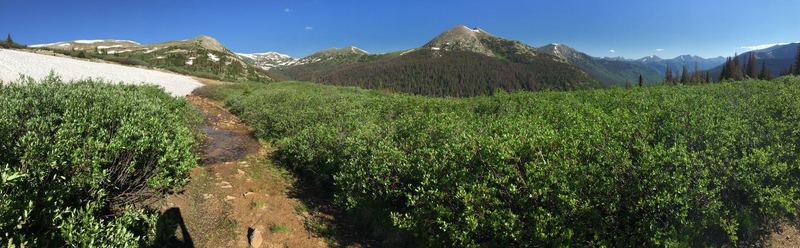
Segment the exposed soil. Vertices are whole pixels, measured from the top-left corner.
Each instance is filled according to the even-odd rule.
[[[328,244],[326,240],[307,230],[305,226],[306,219],[310,217],[304,205],[298,200],[290,197],[287,193],[292,191],[293,178],[285,170],[273,165],[267,158],[271,151],[269,147],[261,145],[252,135],[251,130],[217,103],[205,98],[193,95],[186,98],[205,114],[203,130],[207,135],[200,167],[194,169],[191,173],[191,181],[185,188],[184,192],[170,195],[157,203],[163,214],[181,223],[175,225],[175,236],[169,246],[200,247],[248,247],[248,237],[252,227],[263,240],[261,247],[326,247]]]
[[[800,247],[800,231],[798,230],[797,226],[786,223],[786,224],[781,225],[780,230],[772,233],[766,243],[766,247],[795,248]]]

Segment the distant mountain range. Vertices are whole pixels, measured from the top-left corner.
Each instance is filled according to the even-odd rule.
[[[302,58],[296,58],[276,52],[254,53],[234,53],[210,36],[199,36],[192,39],[145,45],[130,40],[78,40],[28,46],[34,49],[46,49],[73,56],[98,58],[123,63],[162,68],[186,74],[229,81],[259,81],[302,80],[330,84],[356,86],[439,96],[468,96],[490,94],[498,89],[509,91],[554,89],[563,90],[636,84],[640,75],[649,83],[662,82],[666,68],[671,68],[678,78],[684,65],[689,70],[711,71],[712,77],[718,77],[725,57],[705,58],[686,54],[667,60],[654,55],[636,59],[594,57],[563,44],[550,44],[538,48],[516,41],[498,37],[480,28],[471,28],[461,25],[442,33],[420,47],[388,53],[374,54],[353,46],[323,50]],[[792,64],[800,42],[753,51],[739,55],[743,62],[751,52],[755,54],[759,64],[764,60],[775,76]]]
[[[229,81],[273,81],[265,69],[232,52],[215,39],[208,36],[199,36],[192,39],[173,41],[155,44],[144,45],[134,41],[124,40],[78,40],[28,46],[34,49],[45,49],[64,54],[78,57],[95,58],[127,64],[146,66],[165,69],[189,75]]]
[[[656,56],[648,56],[634,61],[636,62],[644,64],[658,70],[661,75],[664,75],[667,67],[671,68],[673,72],[680,72],[683,66],[687,66],[688,71],[693,72],[696,64],[699,71],[711,69],[725,63],[725,57],[704,58],[692,55],[682,55],[671,59],[662,59]]]
[[[642,75],[646,82],[658,82],[662,80],[663,76],[658,70],[645,64],[622,59],[608,58],[595,58],[562,44],[551,44],[539,48],[539,51],[562,58],[584,71],[605,86],[619,86],[627,83],[634,84],[638,82],[639,75]]]
[[[327,83],[346,84],[345,80],[379,82],[377,87],[386,87],[385,82],[393,80],[387,79],[374,80],[370,77],[381,77],[381,75],[360,75],[356,78],[359,73],[353,70],[369,70],[376,74],[380,71],[386,75],[394,75],[384,61],[392,59],[391,64],[407,61],[413,56],[425,51],[451,54],[461,52],[487,56],[482,59],[495,59],[506,60],[507,58],[492,48],[490,39],[484,37],[492,37],[498,40],[506,40],[494,36],[479,28],[472,29],[465,26],[458,26],[436,37],[421,47],[403,51],[381,54],[370,54],[360,49],[353,47],[325,50],[300,59],[296,59],[288,66],[274,66],[276,73],[283,74],[287,77],[301,80],[320,81],[327,80]],[[620,57],[608,58],[593,57],[563,44],[551,44],[535,48],[513,40],[508,47],[514,47],[522,54],[534,57],[538,54],[544,54],[556,57],[555,61],[568,63],[578,68],[602,86],[622,86],[627,83],[636,84],[641,74],[647,83],[662,82],[667,67],[672,68],[673,72],[679,73],[685,64],[692,73],[696,62],[698,71],[708,70],[725,63],[725,58],[719,57],[706,59],[698,56],[684,55],[669,59],[663,59],[656,56],[650,56],[639,59],[628,59]],[[272,65],[280,62],[269,59],[264,63]],[[353,48],[360,51],[354,53]],[[368,61],[367,65],[360,65]]]
[[[265,53],[254,53],[250,54],[240,53],[236,53],[239,57],[246,61],[250,62],[262,68],[267,70],[278,67],[297,65],[299,61],[287,55],[275,52],[267,52]]]
[[[800,45],[800,43],[791,43],[789,44],[777,45],[763,49],[751,51],[738,55],[738,59],[742,62],[743,67],[751,53],[755,55],[758,70],[761,70],[762,61],[766,63],[767,68],[769,68],[773,77],[779,76],[781,72],[789,68],[794,64]],[[722,70],[722,65],[718,65],[710,70],[711,74],[714,79],[718,79]]]
[[[468,96],[490,94],[497,89],[510,90],[574,89],[599,87],[599,83],[589,75],[562,58],[545,53],[540,52],[535,48],[517,41],[500,38],[478,28],[472,29],[465,26],[458,26],[439,35],[421,47],[402,51],[382,54],[370,54],[354,47],[321,51],[301,59],[299,64],[272,69],[290,78],[313,81],[322,83],[384,89],[436,96]]]

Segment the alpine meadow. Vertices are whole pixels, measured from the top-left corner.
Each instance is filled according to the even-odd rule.
[[[795,13],[800,3],[791,0],[726,2],[678,0],[665,1],[417,1],[200,1],[58,2],[34,0],[0,2],[0,93],[0,247],[503,247],[800,247],[800,34]]]

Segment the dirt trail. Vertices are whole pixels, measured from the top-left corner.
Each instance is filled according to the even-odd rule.
[[[264,242],[258,247],[327,247],[326,241],[305,229],[304,222],[308,215],[304,206],[297,200],[286,195],[292,188],[292,179],[287,172],[272,164],[266,158],[271,151],[269,147],[264,147],[251,135],[251,130],[217,103],[202,97],[192,95],[186,98],[205,114],[203,130],[207,135],[200,167],[194,169],[191,174],[191,181],[181,193],[168,196],[159,203],[163,214],[177,215],[177,219],[182,221],[176,231],[172,246],[221,247],[248,247],[249,228],[253,226]]]

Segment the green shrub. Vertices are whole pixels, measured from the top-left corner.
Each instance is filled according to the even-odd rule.
[[[0,162],[3,178],[0,189],[0,242],[34,247],[49,246],[108,246],[115,247],[147,244],[154,237],[155,213],[134,206],[143,199],[153,194],[162,193],[186,183],[188,171],[196,165],[194,124],[200,119],[185,100],[173,98],[156,86],[139,86],[110,84],[93,81],[63,82],[55,75],[37,82],[31,79],[24,79],[0,86]]]
[[[617,246],[716,246],[757,239],[771,223],[796,216],[800,201],[800,78],[784,78],[772,81],[753,81],[696,86],[654,87],[567,92],[517,93],[471,98],[431,98],[301,83],[284,83],[217,86],[206,88],[204,93],[225,101],[231,110],[254,128],[261,138],[274,140],[279,150],[278,158],[282,163],[333,188],[339,203],[349,209],[371,209],[393,226],[413,233],[428,246],[460,247]]]

